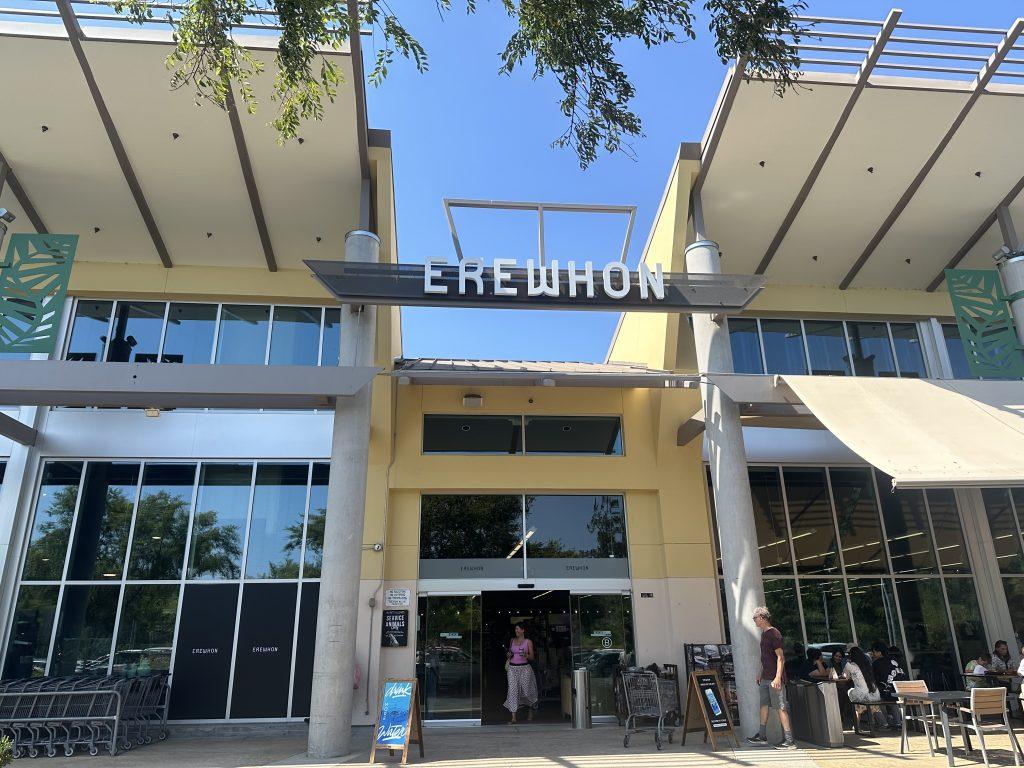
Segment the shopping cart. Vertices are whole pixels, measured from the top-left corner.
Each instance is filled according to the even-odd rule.
[[[654,672],[646,671],[628,671],[621,673],[628,714],[625,723],[624,747],[628,747],[631,735],[637,733],[653,731],[657,749],[661,749],[665,738],[672,744],[674,728],[667,724],[673,721],[679,710],[678,688],[674,680],[660,680]],[[653,724],[642,728],[638,724],[638,719],[653,720]]]

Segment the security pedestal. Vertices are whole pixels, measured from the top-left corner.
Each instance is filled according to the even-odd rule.
[[[359,588],[369,447],[372,382],[352,396],[337,398],[334,419],[313,674],[308,749],[310,757],[325,758],[347,755],[351,750],[351,723],[353,711]],[[376,307],[368,305],[360,306],[344,305],[341,314],[339,366],[373,366],[376,335]],[[376,262],[379,257],[379,240],[374,233],[354,230],[345,236],[345,261]]]
[[[715,504],[737,691],[741,728],[752,734],[759,720],[759,694],[756,681],[760,671],[760,632],[752,621],[754,608],[764,604],[763,585],[741,423],[738,406],[718,388],[706,382],[701,384],[706,428],[705,432]],[[699,374],[733,373],[733,365],[727,320],[723,317],[707,314],[694,314],[692,318]],[[689,245],[685,250],[687,270],[689,274],[720,274],[719,245],[707,239]]]

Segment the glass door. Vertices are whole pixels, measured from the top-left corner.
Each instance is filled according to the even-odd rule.
[[[616,715],[615,700],[613,689],[614,675],[620,665],[633,663],[634,646],[631,596],[627,594],[573,594],[571,598],[573,650],[573,665],[575,669],[586,667],[590,672],[590,692],[592,715]]]
[[[420,687],[424,719],[480,719],[480,595],[458,595],[454,596],[420,596],[418,603],[418,621],[416,669]]]

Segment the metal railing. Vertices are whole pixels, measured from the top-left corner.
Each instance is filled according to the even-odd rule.
[[[855,73],[867,64],[874,45],[879,45],[878,58],[871,68],[878,73],[909,77],[941,76],[967,82],[977,78],[1012,29],[919,23],[897,20],[890,34],[882,32],[887,22],[863,19],[803,16],[796,19],[805,29],[796,45],[803,68],[813,67],[815,71]],[[1024,44],[1017,43],[1010,50],[1010,55],[997,63],[992,81],[1017,82],[1024,77],[1024,54]]]

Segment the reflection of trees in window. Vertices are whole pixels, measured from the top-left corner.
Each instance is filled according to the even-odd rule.
[[[101,462],[90,462],[87,466],[79,511],[68,570],[68,579],[81,580],[121,577],[130,529],[139,470],[139,465]]]
[[[36,677],[44,675],[59,586],[23,585],[19,593],[3,671],[3,678]]]
[[[146,493],[141,498],[136,521],[129,573],[129,578],[146,579],[177,579],[181,576],[184,547],[188,529],[190,500],[164,490],[153,493]]]
[[[214,510],[195,513],[191,547],[190,570],[190,578],[238,578],[240,574],[239,564],[242,552],[240,527],[235,524],[217,525],[218,513]]]
[[[506,495],[423,495],[422,500],[420,555],[422,559],[492,558],[505,558],[520,541],[522,534],[522,502],[520,496]]]
[[[615,496],[526,496],[528,530],[536,525],[539,534],[531,538],[528,545],[529,557],[546,558],[613,558],[626,556],[625,527],[621,497]],[[568,526],[572,529],[572,541],[565,543],[560,536],[547,535],[544,530],[548,524]],[[582,505],[590,501],[590,510],[584,510]],[[583,536],[584,529],[589,536]]]
[[[62,487],[54,493],[52,500],[44,510],[42,503],[37,514],[36,530],[28,550],[23,579],[30,580],[60,579],[63,573],[64,561],[78,493],[78,485]]]
[[[315,578],[320,576],[321,572],[325,523],[326,519],[326,508],[322,507],[315,509],[311,507],[309,511],[307,526],[305,557],[303,571],[303,576],[307,578]]]
[[[152,671],[169,669],[179,588],[175,585],[128,585],[124,597],[113,669],[115,674],[124,673],[126,665],[138,665],[143,674],[147,668]]]

